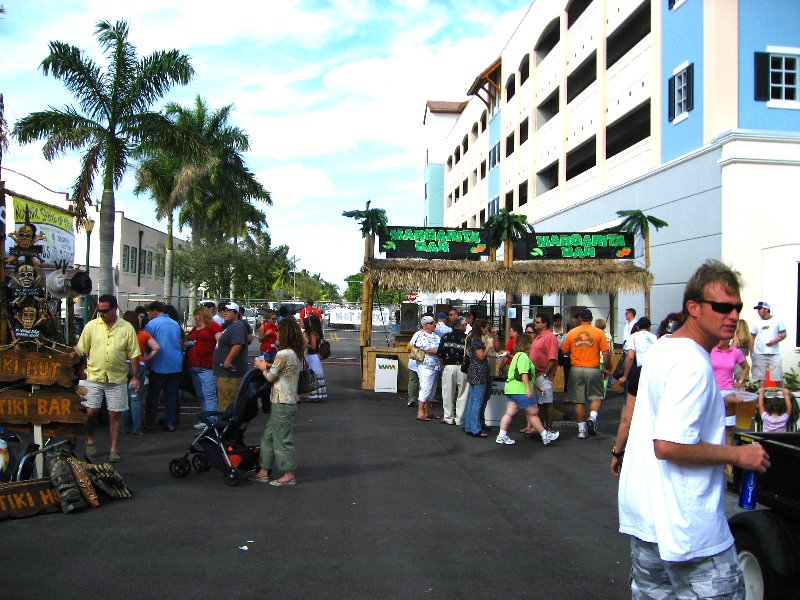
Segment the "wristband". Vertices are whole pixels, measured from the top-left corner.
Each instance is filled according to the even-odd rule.
[[[624,449],[620,452],[616,452],[616,448],[614,445],[611,452],[612,456],[618,459],[619,459],[623,458],[625,452]]]

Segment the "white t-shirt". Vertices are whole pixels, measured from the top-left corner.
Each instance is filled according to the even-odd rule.
[[[725,444],[725,423],[724,404],[716,385],[708,353],[693,341],[685,338],[663,337],[651,347],[643,368],[621,475],[618,498],[619,504],[620,532],[634,536],[644,541],[658,544],[660,556],[663,560],[681,562],[714,555],[730,547],[733,540],[725,515],[723,466],[687,466],[655,458],[654,439],[683,444],[705,443],[720,445]]]
[[[657,340],[656,336],[649,331],[645,330],[641,330],[633,334],[632,334],[627,343],[627,350],[633,350],[636,356],[637,366],[642,366],[645,355],[656,341]]]
[[[753,352],[755,354],[779,354],[780,352],[778,343],[768,347],[766,343],[778,337],[779,332],[786,331],[785,326],[781,319],[773,316],[769,319],[765,320],[758,317],[751,326],[751,333],[755,338]]]
[[[626,322],[623,333],[623,344],[625,344],[628,340],[631,335],[631,330],[638,320],[634,318],[633,320]]]

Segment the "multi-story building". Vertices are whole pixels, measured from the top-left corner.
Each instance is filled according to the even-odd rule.
[[[798,95],[798,63],[800,59],[800,2],[783,0],[535,0],[498,58],[478,74],[468,91],[454,124],[437,145],[430,145],[426,165],[426,202],[435,186],[429,178],[441,164],[443,220],[446,226],[480,226],[500,208],[527,215],[538,231],[592,231],[619,222],[617,210],[636,209],[667,221],[670,226],[651,232],[651,270],[655,277],[650,316],[656,323],[668,312],[680,309],[684,283],[701,262],[709,258],[723,260],[743,273],[744,319],[758,300],[768,300],[790,330],[782,349],[787,367],[797,363],[800,272],[800,241],[789,215],[797,215],[796,189],[800,174],[800,99]],[[643,297],[619,295],[616,314],[608,315],[610,299],[555,293],[544,301],[555,306],[591,305],[622,326],[624,307],[633,306],[642,314]]]

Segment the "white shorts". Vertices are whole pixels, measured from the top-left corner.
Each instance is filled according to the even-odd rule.
[[[552,382],[543,375],[539,375],[535,381],[535,387],[545,389],[543,394],[537,391],[537,404],[552,404],[554,400],[553,387]]]
[[[106,401],[109,412],[123,412],[129,409],[128,400],[128,387],[127,383],[116,384],[107,382],[103,383],[96,382],[89,380],[81,380],[78,384],[86,389],[86,394],[83,403],[87,408],[97,409],[101,407],[104,397]]]

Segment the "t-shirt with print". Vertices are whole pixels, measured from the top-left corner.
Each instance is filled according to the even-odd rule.
[[[474,385],[479,384],[487,384],[489,380],[489,367],[487,359],[481,360],[477,359],[476,350],[485,350],[486,346],[478,335],[473,335],[467,347],[467,352],[470,359],[467,375],[467,379],[469,383]]]
[[[417,347],[425,351],[432,348],[434,349],[438,349],[441,339],[438,335],[422,331],[417,335],[414,344]],[[436,354],[430,354],[426,352],[424,361],[422,362],[422,366],[432,369],[438,369],[439,363]]]
[[[765,320],[759,317],[751,324],[751,335],[754,335],[753,350],[753,354],[780,354],[779,344],[768,346],[765,343],[778,338],[779,333],[787,330],[781,319],[773,316]]]
[[[570,356],[571,366],[576,367],[588,367],[597,368],[600,364],[600,353],[609,350],[608,343],[602,330],[588,323],[583,323],[568,332],[561,347],[562,351]]]

